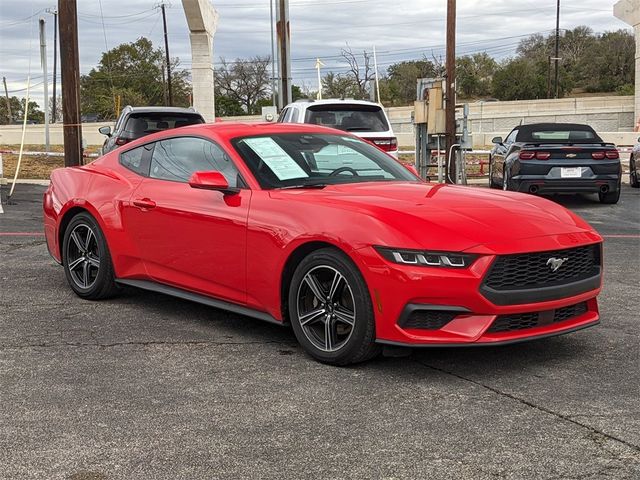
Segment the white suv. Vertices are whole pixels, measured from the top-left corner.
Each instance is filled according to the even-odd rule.
[[[398,144],[385,111],[380,105],[372,102],[352,100],[328,99],[326,100],[299,100],[286,106],[282,111],[278,119],[279,123],[307,123],[330,127],[350,132],[373,143],[396,158],[398,154]]]

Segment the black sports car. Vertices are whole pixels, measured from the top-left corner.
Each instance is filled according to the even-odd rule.
[[[549,123],[521,125],[514,128],[504,141],[500,136],[493,139],[494,146],[491,152],[489,162],[489,187],[535,194],[556,193],[598,193],[601,203],[615,204],[619,201],[621,180],[621,166],[618,151],[614,144],[604,142],[590,126],[577,124]]]

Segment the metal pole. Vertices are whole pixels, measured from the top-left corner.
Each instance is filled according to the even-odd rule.
[[[559,32],[560,10],[560,0],[557,0],[556,24],[555,41],[555,60],[554,58],[555,66],[555,93],[554,98],[559,98]]]
[[[82,133],[80,119],[80,92],[79,61],[76,0],[58,0],[58,10],[60,17],[60,46],[62,79],[63,119],[65,166],[76,166],[82,164]]]
[[[272,98],[273,106],[276,107],[277,105],[276,90],[276,67],[275,50],[274,27],[274,20],[273,1],[275,0],[270,0],[270,18],[271,40],[271,66],[272,72],[271,76]]]
[[[56,9],[54,12],[54,54],[53,77],[53,88],[52,109],[53,113],[52,118],[52,122],[55,123],[57,118],[57,105],[56,101],[57,97],[57,59],[58,55],[57,50],[57,42],[58,36],[57,32],[58,20],[58,14]]]
[[[39,22],[40,50],[41,58],[41,63],[43,71],[43,87],[44,97],[43,102],[45,126],[45,152],[49,154],[50,144],[49,119],[49,103],[48,80],[47,58],[46,43],[46,38],[45,19],[40,17]]]
[[[169,51],[168,38],[166,18],[165,9],[165,5],[164,1],[161,5],[161,8],[163,20],[164,35],[165,49],[166,62],[167,76],[168,100],[169,107],[173,105],[172,93],[171,72]]]
[[[375,74],[375,82],[377,101],[380,105],[381,103],[380,94],[379,83],[379,79],[377,63],[377,62],[376,48],[374,44],[373,49],[374,64]]]
[[[46,12],[54,16],[53,28],[54,26],[53,43],[54,47],[53,56],[53,76],[52,99],[52,104],[50,120],[51,123],[55,123],[57,118],[57,105],[56,101],[57,97],[57,38],[57,17],[58,13],[55,8],[47,8]]]
[[[6,77],[3,76],[3,81],[5,93],[7,108],[7,112],[8,124],[12,124],[13,122],[10,100],[8,93],[7,85],[6,81]]]
[[[455,69],[455,50],[456,10],[456,0],[448,0],[447,5],[446,51],[446,103],[445,122],[446,138],[445,149],[447,157],[451,155],[451,150],[456,143],[455,105],[456,101],[455,96],[455,80],[456,76]],[[455,162],[449,162],[449,171],[447,178],[448,183],[456,181],[456,167]]]
[[[548,63],[547,82],[547,98],[548,100],[551,96],[551,55],[549,55],[548,58]]]

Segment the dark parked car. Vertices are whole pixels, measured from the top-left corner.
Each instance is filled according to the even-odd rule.
[[[98,131],[107,137],[102,147],[102,155],[118,147],[150,134],[170,129],[191,125],[205,123],[204,117],[192,108],[166,107],[136,107],[126,106],[117,121],[113,130],[108,126],[101,127]]]
[[[638,138],[638,141],[634,147],[630,157],[630,165],[629,163],[630,171],[630,183],[631,187],[636,188],[640,188],[639,161],[640,163],[640,138]]]
[[[619,201],[621,180],[621,166],[618,151],[614,144],[604,142],[590,126],[577,124],[549,123],[521,125],[514,128],[504,141],[500,136],[493,139],[494,146],[491,152],[489,162],[489,187],[535,194],[557,193],[598,193],[601,203],[614,204]]]

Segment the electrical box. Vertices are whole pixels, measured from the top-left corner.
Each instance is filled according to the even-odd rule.
[[[428,123],[428,103],[423,101],[414,101],[414,123],[419,124],[424,124]]]
[[[445,132],[446,118],[443,102],[443,90],[440,84],[429,89],[428,98],[429,98],[428,105],[428,112],[427,133],[431,135],[436,134],[440,134]]]

